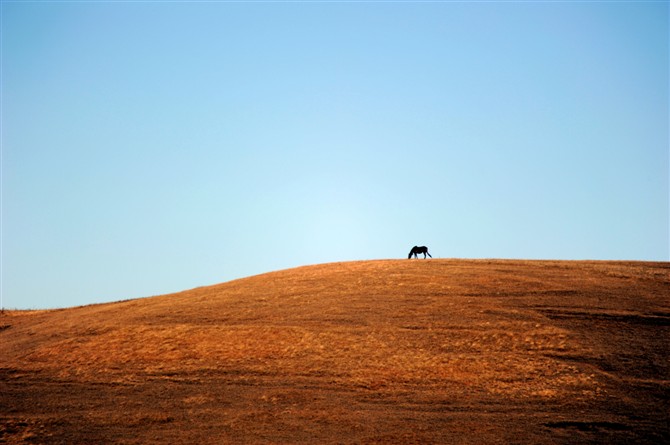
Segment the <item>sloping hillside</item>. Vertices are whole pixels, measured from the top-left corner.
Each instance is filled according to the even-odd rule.
[[[670,398],[670,263],[467,260],[384,260],[316,265],[276,272],[164,296],[52,311],[5,311],[0,318],[0,442],[53,444],[94,443],[212,443],[319,443],[402,444],[419,443],[670,443],[668,406]]]

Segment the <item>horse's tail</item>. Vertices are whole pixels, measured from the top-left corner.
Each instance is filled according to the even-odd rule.
[[[431,256],[427,249],[426,248],[426,252],[425,252],[428,256],[432,258],[432,254]]]

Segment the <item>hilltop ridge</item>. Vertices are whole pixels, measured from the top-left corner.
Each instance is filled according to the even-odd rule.
[[[559,443],[563,442],[652,443],[669,440],[667,407],[669,388],[670,264],[649,262],[402,259],[347,262],[298,267],[161,296],[58,310],[33,312],[7,311],[0,317],[0,373],[0,438],[8,443],[316,443]]]

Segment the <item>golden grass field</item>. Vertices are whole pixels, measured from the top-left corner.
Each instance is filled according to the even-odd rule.
[[[0,443],[55,444],[439,444],[670,443],[670,263],[622,262],[421,259],[347,262],[300,267],[163,296],[49,311],[3,311],[0,319]]]

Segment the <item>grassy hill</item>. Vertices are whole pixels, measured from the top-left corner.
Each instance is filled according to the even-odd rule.
[[[438,444],[581,443],[669,443],[670,263],[482,260],[382,260],[316,265],[275,272],[164,296],[58,310],[40,311],[5,311],[0,317],[0,443],[72,444],[77,443],[165,444],[170,443]]]

